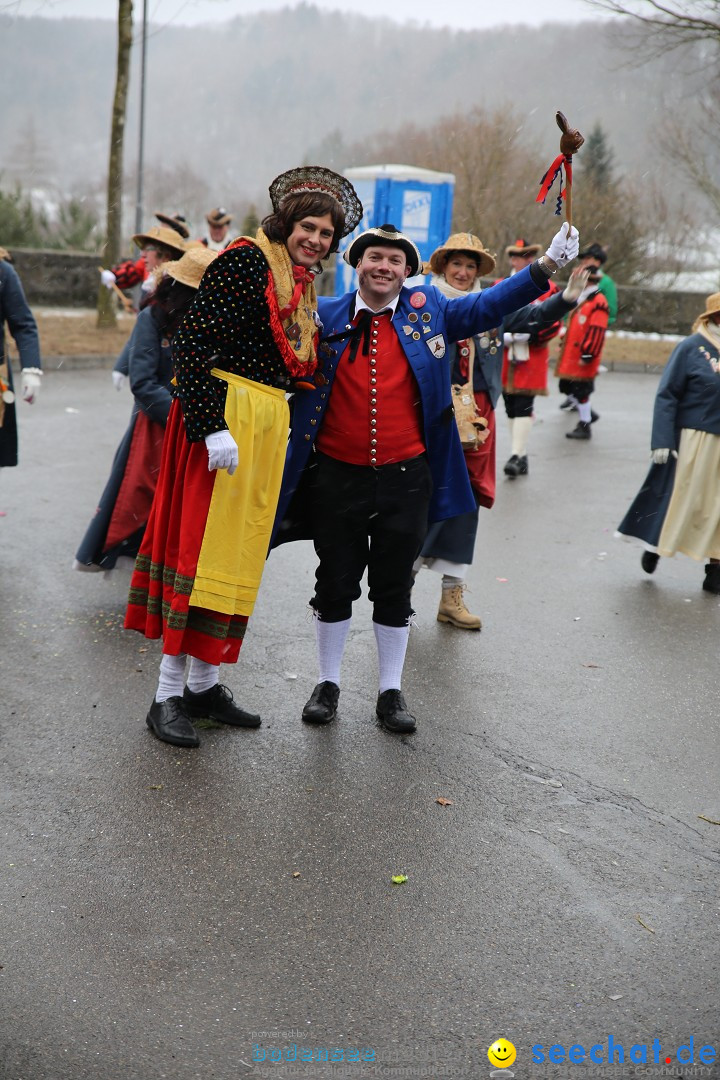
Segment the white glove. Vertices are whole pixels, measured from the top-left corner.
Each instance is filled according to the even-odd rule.
[[[112,290],[117,278],[109,269],[103,269],[101,272],[101,282],[108,290]]]
[[[508,347],[517,342],[525,342],[530,340],[530,333],[513,333],[505,332],[503,335],[503,344]]]
[[[579,254],[579,234],[576,228],[564,222],[553,238],[549,247],[545,253],[548,259],[555,263],[559,268],[563,268]]]
[[[670,455],[677,458],[677,452],[668,448],[660,448],[653,451],[651,455],[654,464],[663,465],[668,462]]]
[[[578,267],[571,272],[569,280],[562,294],[563,299],[568,302],[578,302],[586,286],[590,270],[587,268]]]
[[[153,294],[157,286],[157,279],[154,274],[151,273],[141,284],[141,292],[147,295],[147,294]]]
[[[23,400],[28,403],[32,403],[38,395],[41,383],[42,375],[41,369],[37,368],[24,368],[21,374],[21,395]]]
[[[126,378],[125,374],[122,372],[113,370],[111,373],[112,381],[115,389],[119,392],[123,388]]]
[[[205,436],[205,441],[209,456],[208,463],[208,470],[227,469],[229,475],[233,475],[238,465],[238,446],[228,430],[222,430]]]

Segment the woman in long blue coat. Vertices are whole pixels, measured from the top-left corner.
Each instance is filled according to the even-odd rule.
[[[13,375],[5,347],[4,333],[6,324],[18,350],[21,369],[21,398],[30,405],[36,398],[40,387],[42,375],[38,331],[36,323],[26,299],[19,276],[7,260],[9,256],[4,249],[0,251],[0,285],[0,468],[16,466],[18,462],[18,443]]]
[[[116,452],[109,478],[94,516],[77,551],[73,568],[82,571],[109,571],[121,564],[132,569],[144,534],[159,472],[162,446],[172,398],[171,385],[173,374],[171,347],[172,337],[193,300],[205,269],[218,253],[198,247],[163,267],[164,275],[149,305],[140,312],[127,348],[130,387],[135,399],[129,425]]]
[[[671,557],[678,551],[700,561],[707,559],[703,590],[720,595],[720,292],[707,298],[705,311],[696,319],[692,334],[675,348],[662,375],[655,400],[651,444],[653,462],[645,481],[618,529],[619,535],[640,540],[645,547],[640,563],[647,574],[654,572],[661,557]]]

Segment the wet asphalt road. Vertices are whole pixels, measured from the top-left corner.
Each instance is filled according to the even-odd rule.
[[[720,598],[701,593],[702,566],[684,557],[662,563],[652,579],[641,573],[638,550],[612,536],[645,473],[655,376],[621,373],[603,375],[593,404],[602,415],[590,444],[569,443],[557,395],[540,402],[530,447],[530,477],[500,481],[496,508],[482,516],[468,602],[485,620],[482,634],[465,633],[435,623],[439,579],[424,570],[415,589],[420,625],[411,637],[403,689],[421,724],[414,737],[389,736],[372,723],[377,669],[369,606],[359,601],[346,653],[339,722],[327,730],[306,728],[298,717],[315,680],[313,629],[306,612],[315,568],[310,545],[291,545],[271,557],[238,667],[222,670],[237,698],[266,718],[259,732],[205,729],[200,751],[179,751],[153,740],[143,721],[155,687],[159,648],[121,629],[128,576],[79,575],[69,568],[130,413],[130,396],[111,389],[109,371],[49,373],[36,406],[20,405],[21,466],[0,474],[1,597],[0,822],[0,1077],[15,1080],[224,1080],[260,1076],[489,1076],[487,1046],[500,1035],[516,1045],[515,1077],[590,1075],[579,1064],[532,1064],[531,1046],[622,1043],[625,1048],[659,1039],[677,1074],[677,1048],[689,1040],[720,1049],[718,920],[720,827],[698,817],[720,820],[717,660]],[[374,1063],[270,1065],[270,1047],[361,1049]],[[510,450],[500,421],[500,466]]]

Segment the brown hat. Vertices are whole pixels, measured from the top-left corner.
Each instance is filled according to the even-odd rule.
[[[520,256],[524,257],[535,256],[541,251],[542,245],[536,244],[531,244],[524,238],[518,238],[514,244],[507,247],[505,251],[506,256]]]
[[[442,246],[438,247],[430,256],[429,267],[432,272],[437,275],[442,275],[449,256],[453,253],[464,253],[476,259],[478,263],[478,273],[480,277],[491,273],[495,266],[496,262],[494,255],[485,249],[478,237],[471,233],[457,233],[451,235]]]
[[[288,195],[301,192],[319,192],[330,195],[342,206],[345,216],[343,236],[348,236],[357,226],[363,218],[363,207],[352,184],[344,177],[323,166],[301,166],[288,171],[275,178],[269,188],[269,192],[274,211],[278,211],[283,201]]]
[[[141,249],[149,245],[156,244],[161,244],[171,249],[181,255],[186,249],[186,244],[182,237],[175,230],[163,225],[152,226],[143,233],[137,234],[132,237],[133,242]]]
[[[232,220],[232,215],[227,212],[227,210],[221,207],[210,210],[206,216],[206,220],[209,225],[217,227],[230,224]]]
[[[385,224],[378,227],[366,230],[353,239],[343,253],[343,260],[354,268],[367,248],[381,246],[397,247],[405,253],[407,263],[410,268],[410,276],[414,276],[421,272],[422,266],[422,259],[419,250],[413,241],[403,234],[392,224]]]
[[[187,239],[190,234],[186,224],[186,220],[184,216],[180,214],[172,215],[167,215],[159,212],[154,215],[158,221],[177,232],[183,239]]]
[[[705,309],[698,317],[693,325],[693,331],[696,331],[699,326],[704,325],[709,321],[711,315],[720,313],[720,291],[707,297]]]
[[[199,246],[185,252],[180,259],[165,264],[162,268],[164,272],[175,280],[190,287],[197,289],[204,273],[210,263],[220,254],[204,246]]]

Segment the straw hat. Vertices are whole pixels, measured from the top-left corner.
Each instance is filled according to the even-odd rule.
[[[345,215],[345,222],[342,236],[346,236],[356,228],[363,216],[363,207],[352,184],[344,177],[322,166],[303,166],[288,171],[275,178],[270,186],[269,191],[274,211],[278,211],[283,201],[288,195],[303,192],[320,192],[332,196],[343,208]]]
[[[163,268],[164,272],[175,280],[190,287],[197,289],[199,286],[204,273],[210,263],[220,254],[201,245],[185,252],[180,259],[165,264]]]
[[[531,244],[524,238],[518,238],[514,244],[507,247],[505,251],[506,256],[521,256],[525,257],[537,255],[541,251],[542,245],[536,244]]]
[[[218,207],[209,211],[206,216],[206,220],[209,225],[219,227],[230,224],[232,220],[232,215],[228,213],[228,211],[222,207]]]
[[[496,264],[495,256],[485,248],[479,238],[471,233],[457,233],[450,236],[443,245],[437,248],[430,257],[429,266],[431,272],[437,275],[442,275],[449,256],[453,253],[465,253],[475,258],[478,263],[478,276],[485,276],[491,273]]]
[[[380,246],[386,246],[400,248],[405,254],[411,277],[421,272],[422,264],[422,257],[415,243],[403,234],[392,224],[385,224],[375,228],[368,229],[354,238],[343,253],[343,259],[351,266],[355,268],[365,250],[369,247]]]
[[[706,302],[705,310],[698,316],[693,325],[694,332],[698,327],[707,323],[712,315],[720,313],[720,291],[707,297]]]
[[[12,262],[12,258],[9,252],[4,247],[0,247],[0,261],[5,261]]]
[[[145,232],[133,236],[132,239],[135,244],[142,249],[146,246],[154,244],[161,244],[171,249],[180,255],[186,250],[187,246],[184,240],[175,230],[163,225],[150,226]]]

